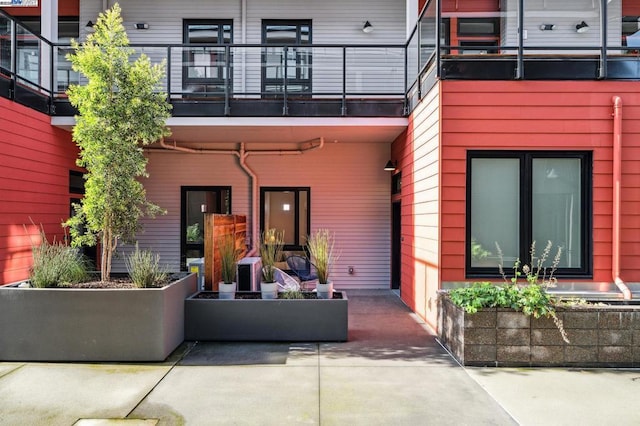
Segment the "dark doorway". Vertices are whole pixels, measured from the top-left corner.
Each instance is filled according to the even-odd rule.
[[[231,214],[231,187],[226,187],[204,186],[202,187],[192,186],[181,187],[181,270],[186,270],[187,266],[191,261],[204,256],[204,213],[212,213]]]
[[[391,289],[400,289],[401,275],[401,202],[394,202],[392,205],[392,231],[391,254]]]

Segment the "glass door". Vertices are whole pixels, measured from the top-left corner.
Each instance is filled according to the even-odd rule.
[[[287,95],[310,95],[312,88],[311,78],[312,72],[312,49],[300,45],[311,45],[311,20],[298,21],[263,20],[262,40],[263,44],[271,44],[275,46],[263,48],[262,71],[262,97],[282,97],[285,91],[285,80]]]
[[[185,270],[187,266],[191,261],[204,256],[204,213],[213,213],[230,214],[231,210],[231,187],[181,187],[181,269]]]

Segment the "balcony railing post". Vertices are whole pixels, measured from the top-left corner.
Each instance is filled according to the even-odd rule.
[[[601,45],[599,72],[598,78],[603,79],[607,78],[607,37],[608,31],[607,26],[608,22],[608,9],[607,11],[608,1],[606,0],[601,0],[601,31],[600,35]]]
[[[49,110],[49,114],[55,114],[55,106],[53,102],[54,94],[54,87],[57,94],[57,81],[54,81],[54,68],[55,64],[54,62],[56,46],[54,44],[46,42],[49,46],[49,59],[50,63],[49,70],[49,107],[48,105]]]
[[[346,73],[346,46],[342,46],[342,91],[341,112],[341,116],[345,117],[347,113],[346,100],[346,92],[347,88]]]
[[[524,50],[523,46],[524,38],[524,15],[523,17],[524,9],[524,0],[518,0],[518,39],[517,62],[515,76],[516,81],[524,77],[524,62],[523,58]]]
[[[166,72],[167,78],[167,94],[168,98],[167,101],[170,102],[171,100],[171,82],[172,72],[171,65],[172,67],[171,55],[172,53],[171,46],[167,46],[167,74]]]
[[[230,80],[231,64],[231,48],[229,45],[225,45],[225,69],[224,84],[225,98],[224,115],[229,117],[230,113],[230,92],[231,94],[230,86],[231,78]]]
[[[11,33],[10,37],[11,49],[11,68],[10,72],[11,76],[11,82],[10,93],[9,95],[10,99],[15,99],[15,94],[17,70],[17,30],[16,21],[13,19],[10,20]]]
[[[283,74],[283,116],[288,116],[287,93],[288,90],[287,85],[288,63],[288,47],[284,45],[283,50],[284,71]]]
[[[441,15],[441,0],[436,0],[436,10],[435,14],[436,18],[436,33],[435,37],[436,37],[435,43],[436,49],[436,54],[435,58],[436,62],[436,74],[437,78],[441,78],[441,20],[442,22]]]

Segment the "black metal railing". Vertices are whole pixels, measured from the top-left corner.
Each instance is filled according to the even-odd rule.
[[[405,44],[340,45],[330,44],[293,45],[251,44],[208,45],[194,44],[132,44],[137,54],[145,53],[154,62],[165,62],[168,69],[162,86],[174,108],[174,115],[187,116],[405,116],[437,80],[449,79],[494,80],[538,79],[559,80],[600,79],[640,80],[640,48],[626,43],[633,38],[622,33],[616,38],[615,21],[609,19],[607,0],[594,1],[600,11],[589,23],[593,28],[589,34],[570,23],[540,25],[539,11],[526,10],[524,0],[513,3],[516,9],[473,14],[477,17],[487,15],[498,31],[485,37],[474,36],[471,43],[460,38],[452,44],[449,37],[454,31],[460,31],[466,14],[442,10],[441,0],[428,0],[413,31]],[[83,82],[64,57],[71,47],[61,44],[54,44],[31,32],[16,20],[0,10],[0,96],[9,97],[53,114],[73,114],[73,110],[66,101],[65,91],[69,84]],[[517,28],[528,28],[528,35]],[[576,18],[585,11],[576,10]]]

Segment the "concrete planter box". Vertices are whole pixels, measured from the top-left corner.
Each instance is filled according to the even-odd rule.
[[[184,339],[184,299],[196,291],[196,274],[191,274],[163,288],[135,289],[41,289],[6,286],[0,287],[0,361],[163,361]]]
[[[241,299],[227,300],[198,298],[198,293],[185,301],[185,339],[203,341],[346,341],[348,337],[348,299],[343,291],[341,299],[266,300],[260,299]]]
[[[484,309],[475,314],[468,314],[453,304],[447,294],[439,294],[439,318],[438,337],[461,364],[471,366],[556,366],[579,367],[640,367],[640,305],[611,305],[558,309],[557,314],[564,324],[570,343],[564,343],[552,319],[545,318],[535,319],[509,309]]]

